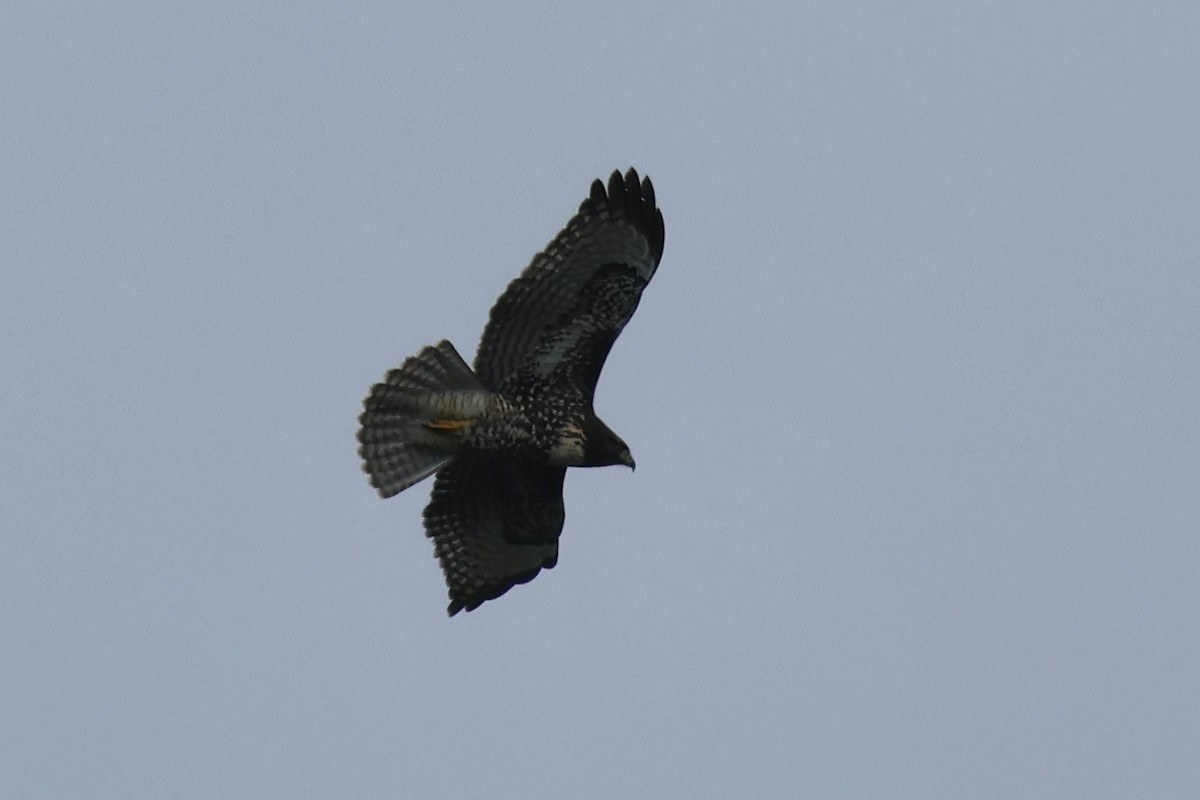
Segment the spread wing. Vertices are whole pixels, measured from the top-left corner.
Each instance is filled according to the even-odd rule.
[[[653,276],[663,252],[664,232],[663,216],[656,206],[651,179],[640,179],[632,168],[624,176],[614,171],[606,187],[597,179],[592,185],[590,194],[571,221],[510,285],[493,306],[475,358],[475,371],[489,387],[498,388],[535,354],[544,372],[550,361],[569,355],[588,361],[580,366],[583,373],[591,376],[592,387],[613,341],[636,308],[642,290]],[[614,278],[621,282],[622,301],[617,319],[608,319],[598,327],[592,310],[594,301],[612,292]]]
[[[471,611],[486,601],[499,597],[515,585],[530,581],[543,568],[552,568],[557,563],[558,541],[565,517],[562,490],[565,468],[473,455],[463,455],[437,472],[431,501],[424,511],[426,534],[434,541],[436,553],[445,575],[450,597],[448,612],[452,617],[461,610]]]
[[[538,387],[551,386],[559,393],[566,393],[581,398],[587,405],[592,402],[600,372],[615,340],[636,309],[646,283],[636,269],[624,264],[607,264],[599,269],[582,288],[573,309],[559,323],[546,328],[537,346],[514,375],[501,385],[500,390],[518,395],[537,392]]]

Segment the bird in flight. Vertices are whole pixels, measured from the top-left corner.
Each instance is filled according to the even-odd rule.
[[[424,525],[449,586],[449,615],[472,610],[555,565],[565,515],[562,490],[566,467],[636,465],[628,447],[594,412],[593,400],[598,377],[613,343],[632,316],[663,255],[664,225],[651,182],[632,169],[593,183],[577,214],[501,295],[492,308],[471,369],[448,340],[422,349],[371,387],[360,416],[359,452],[372,486],[386,499],[436,473],[431,500],[423,513]]]

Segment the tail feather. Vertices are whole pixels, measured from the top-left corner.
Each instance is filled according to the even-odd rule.
[[[373,386],[364,402],[364,412],[360,415],[359,452],[371,483],[383,497],[391,497],[432,474],[455,457],[456,453],[448,444],[438,448],[437,438],[423,429],[438,398],[446,398],[448,393],[459,392],[484,393],[486,389],[450,343],[443,341],[409,358],[398,368],[388,372],[384,382]]]
[[[480,381],[449,341],[443,340],[436,345],[426,347],[415,356],[409,358],[399,367],[388,372],[384,383],[377,388],[385,386],[428,391],[465,390],[479,390],[484,388]]]

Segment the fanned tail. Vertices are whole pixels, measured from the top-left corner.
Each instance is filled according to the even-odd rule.
[[[364,401],[364,412],[360,415],[359,452],[371,483],[382,497],[391,497],[432,474],[457,455],[453,433],[459,426],[457,420],[468,419],[471,412],[481,412],[489,393],[449,341],[444,341],[426,348],[387,374],[384,382],[374,385]]]

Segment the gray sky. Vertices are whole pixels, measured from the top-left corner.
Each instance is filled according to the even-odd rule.
[[[5,432],[0,463],[0,796],[16,798],[735,797],[1197,797],[1200,784],[1200,9],[1195,3],[850,3],[838,1],[698,12],[694,3],[541,5],[433,13],[393,4],[7,4],[0,13],[0,259],[0,404]],[[663,265],[608,362],[597,397],[598,412],[632,446],[640,468],[572,472],[560,566],[475,612],[447,619],[444,582],[419,523],[428,483],[384,503],[369,488],[355,452],[356,416],[368,385],[421,346],[446,337],[471,354],[496,295],[573,214],[593,178],[633,165],[654,178],[668,231]]]

